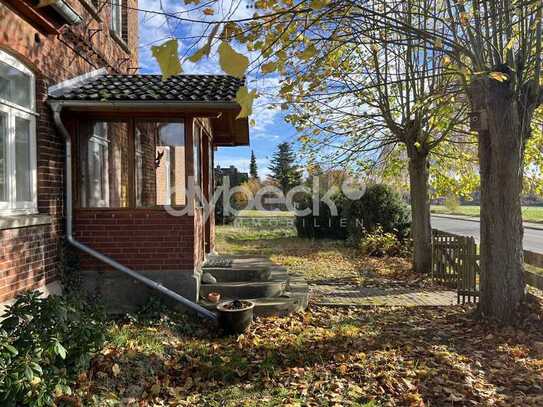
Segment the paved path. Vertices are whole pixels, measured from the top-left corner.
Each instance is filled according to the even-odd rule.
[[[443,231],[468,236],[473,236],[478,243],[479,239],[480,226],[477,217],[472,220],[456,219],[456,218],[437,216],[432,216],[432,227]],[[541,229],[524,228],[524,249],[539,253],[543,253],[543,225],[538,225]]]
[[[455,305],[457,302],[457,295],[456,291],[446,290],[436,290],[420,288],[398,287],[389,288],[371,287],[362,287],[350,285],[310,285],[312,302],[321,305],[339,306],[343,305],[366,306],[444,306]]]

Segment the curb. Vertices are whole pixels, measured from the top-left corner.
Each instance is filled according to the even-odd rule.
[[[458,215],[451,215],[443,214],[431,213],[431,216],[452,219],[468,221],[473,222],[480,223],[480,219],[478,217],[474,217]],[[525,223],[523,222],[524,229],[529,229],[543,231],[543,224],[540,226],[531,222],[527,222]]]

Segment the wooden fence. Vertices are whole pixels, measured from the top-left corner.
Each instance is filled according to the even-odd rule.
[[[473,237],[462,236],[433,229],[433,255],[432,276],[435,281],[448,287],[456,289],[458,294],[457,299],[460,304],[477,302],[479,295],[479,288],[480,274],[478,246]],[[525,269],[525,279],[527,284],[543,291],[543,270],[541,274]],[[538,253],[525,250],[524,255],[525,264],[543,269],[543,255]]]
[[[456,235],[438,230],[433,230],[433,260],[432,273],[434,281],[457,290],[457,297],[458,303],[467,303],[476,302],[479,294],[479,270],[477,246],[473,237]]]

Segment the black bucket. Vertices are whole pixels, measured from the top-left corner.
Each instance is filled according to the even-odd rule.
[[[219,313],[219,324],[225,333],[230,334],[240,334],[246,331],[253,320],[253,312],[255,304],[252,302],[247,300],[235,300],[231,301],[223,302],[217,305],[217,310]],[[229,306],[237,301],[238,301],[243,305],[247,305],[242,308],[230,308]]]

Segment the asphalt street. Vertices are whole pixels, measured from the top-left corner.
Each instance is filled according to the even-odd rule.
[[[472,236],[479,242],[479,228],[480,226],[478,220],[471,221],[469,220],[464,220],[434,216],[432,216],[432,227],[443,231],[466,236]],[[537,230],[524,227],[524,249],[540,253],[543,253],[543,230]]]

